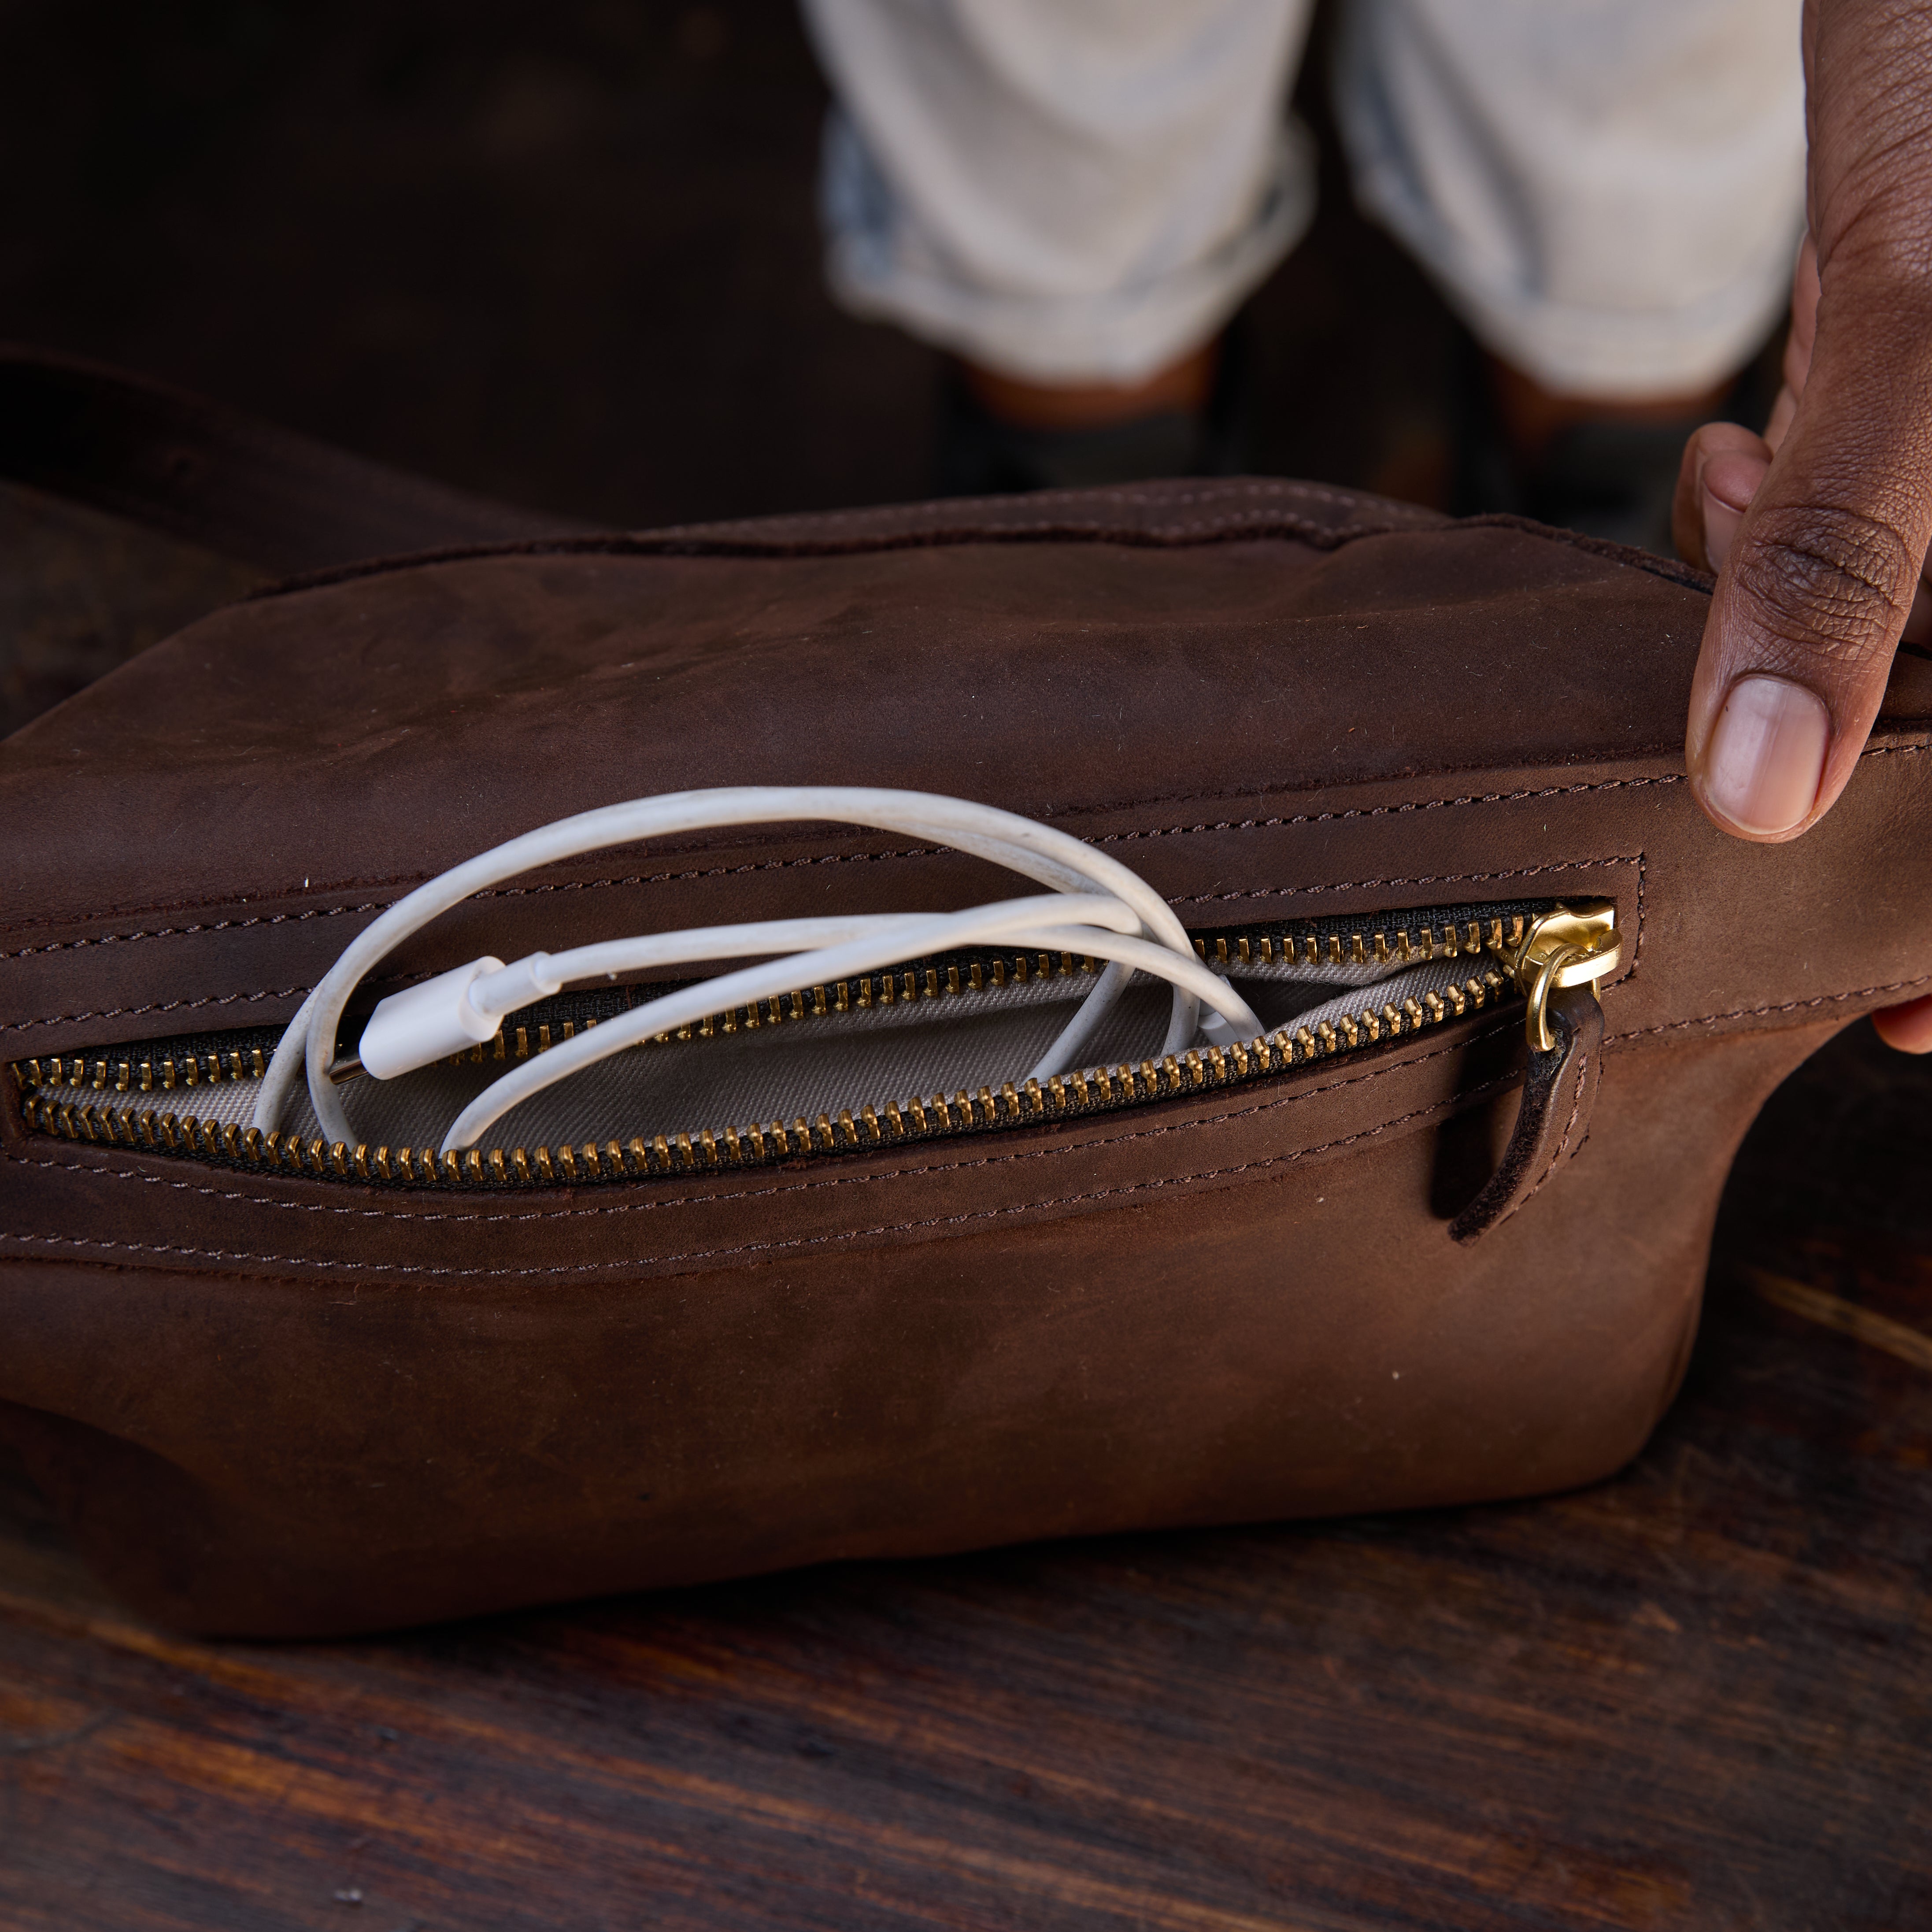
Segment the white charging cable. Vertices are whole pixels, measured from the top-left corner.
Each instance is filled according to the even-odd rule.
[[[943,914],[862,915],[758,922],[606,941],[553,956],[539,952],[508,965],[487,956],[383,1000],[366,1023],[358,1054],[366,1072],[392,1078],[494,1037],[504,1017],[574,982],[679,963],[766,955],[762,964],[724,974],[640,1005],[515,1066],[472,1100],[448,1132],[442,1150],[467,1149],[502,1115],[537,1092],[628,1046],[753,1002],[961,947],[1012,944],[1107,960],[1108,966],[1030,1076],[1043,1080],[1071,1065],[1136,970],[1169,981],[1173,994],[1162,1054],[1186,1051],[1199,1030],[1214,1044],[1256,1036],[1261,1023],[1232,987],[1199,961],[1172,910],[1130,869],[1068,835],[1010,812],[940,795],[865,788],[746,788],[676,793],[603,808],[538,828],[446,872],[404,896],[350,944],[305,1001],[285,1033],[268,1066],[252,1121],[264,1133],[278,1126],[300,1066],[321,1132],[333,1141],[355,1141],[332,1077],[335,1037],[355,988],[396,946],[466,897],[532,868],[599,848],[694,830],[789,820],[844,822],[950,844],[1053,888],[1050,893]]]

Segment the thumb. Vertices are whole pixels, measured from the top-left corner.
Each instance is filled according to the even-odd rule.
[[[1772,425],[1774,455],[1734,531],[1712,604],[1693,688],[1686,749],[1690,779],[1706,810],[1725,830],[1765,842],[1797,836],[1831,806],[1854,769],[1877,708],[1932,532],[1932,10],[1918,0],[1805,0],[1801,37],[1807,78],[1808,214],[1816,254],[1800,260],[1786,383],[1796,407]]]
[[[1764,842],[1796,837],[1828,810],[1850,776],[1877,710],[1932,533],[1932,289],[1847,271],[1835,280],[1826,265],[1809,370],[1794,416],[1732,539],[1706,628],[1692,693],[1686,755],[1693,788],[1708,813],[1727,831]]]

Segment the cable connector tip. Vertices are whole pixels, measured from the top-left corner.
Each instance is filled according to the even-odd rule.
[[[481,1011],[470,1000],[470,988],[479,976],[503,970],[501,961],[488,956],[390,996],[379,1003],[365,1025],[356,1054],[364,1071],[380,1081],[394,1078],[493,1039],[500,1024],[496,1015]]]

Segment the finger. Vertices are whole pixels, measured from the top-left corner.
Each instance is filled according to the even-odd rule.
[[[1706,533],[1706,548],[1714,570],[1722,571],[1750,504],[1769,470],[1772,453],[1761,440],[1754,439],[1756,447],[1718,452],[1706,464],[1701,480],[1700,506]]]
[[[1808,206],[1817,295],[1794,284],[1794,328],[1787,349],[1796,412],[1736,535],[1714,598],[1692,689],[1685,754],[1694,793],[1718,825],[1744,838],[1771,842],[1798,836],[1829,807],[1851,776],[1880,702],[1892,653],[1914,599],[1932,530],[1932,8],[1900,0],[1806,0],[1801,31],[1807,79]]]
[[[1687,442],[1672,504],[1672,536],[1676,548],[1684,560],[1713,571],[1720,570],[1743,517],[1772,458],[1766,441],[1738,424],[1719,422],[1701,424]]]
[[[1881,1010],[1873,1014],[1874,1026],[1885,1043],[1900,1051],[1921,1054],[1932,1051],[1932,996],[1928,996],[1900,1006]]]
[[[1917,289],[1861,289],[1853,284],[1840,306],[1831,292],[1821,300],[1803,394],[1786,434],[1731,537],[1694,680],[1686,750],[1692,784],[1706,810],[1724,829],[1761,842],[1795,837],[1828,808],[1850,776],[1879,706],[1893,649],[1912,605],[1932,527],[1932,302]]]
[[[1765,440],[1772,452],[1780,447],[1805,387],[1815,337],[1819,290],[1815,247],[1808,235],[1794,278],[1791,323],[1784,357],[1784,382],[1767,427]],[[1932,995],[1874,1014],[1874,1025],[1881,1040],[1895,1049],[1912,1053],[1932,1052]],[[1932,638],[1932,594],[1923,568],[1903,634],[1906,642],[1922,643]],[[1715,478],[1716,494],[1729,501],[1736,498],[1737,489],[1721,487],[1739,478]],[[1714,554],[1718,545],[1707,535],[1706,548]],[[1751,488],[1753,494],[1765,471],[1761,467]],[[1748,496],[1741,506],[1748,508]]]
[[[1794,273],[1790,322],[1783,359],[1784,382],[1774,403],[1762,438],[1770,452],[1776,452],[1789,429],[1809,374],[1820,292],[1815,244],[1808,233]],[[1767,466],[1760,464],[1753,471],[1744,468],[1701,469],[1707,502],[1703,516],[1703,556],[1686,555],[1714,572],[1721,568],[1742,520],[1741,511],[1748,508]],[[1922,569],[1900,640],[1917,645],[1932,641],[1932,556]]]

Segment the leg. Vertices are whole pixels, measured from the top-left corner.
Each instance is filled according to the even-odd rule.
[[[1357,0],[1337,57],[1337,103],[1361,201],[1418,254],[1486,352],[1487,403],[1520,483],[1591,447],[1656,472],[1643,514],[1658,529],[1609,532],[1661,542],[1672,446],[1718,404],[1781,312],[1803,219],[1804,134],[1796,0]]]
[[[1205,404],[1216,375],[1215,340],[1227,317],[1300,236],[1313,209],[1313,170],[1306,137],[1284,117],[1286,80],[1306,32],[1309,0],[806,0],[806,17],[840,101],[828,126],[822,188],[831,286],[854,312],[894,322],[962,358],[956,396],[980,417],[1021,427],[1050,452],[1126,422],[1187,423]],[[1134,437],[1114,457],[1135,460]]]

